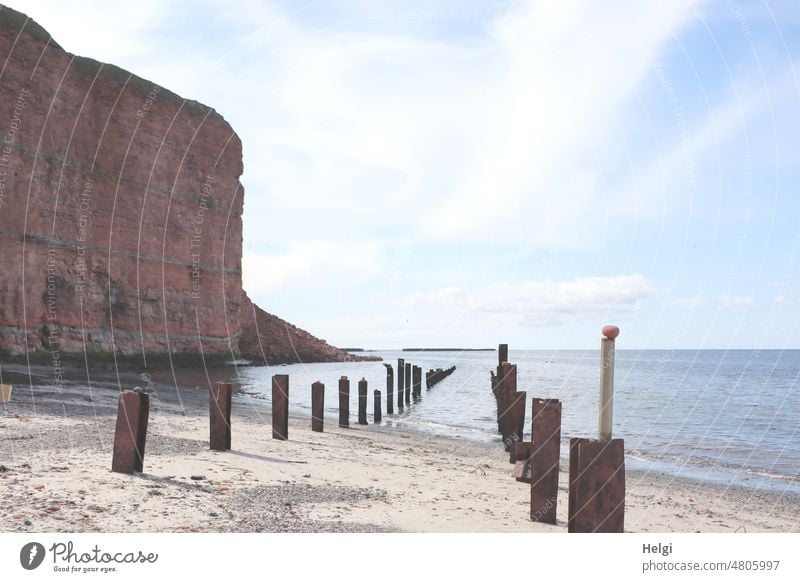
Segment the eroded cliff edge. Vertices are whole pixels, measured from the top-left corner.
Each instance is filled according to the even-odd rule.
[[[241,356],[258,363],[347,360],[353,357],[253,306],[242,289],[242,143],[232,128],[217,112],[119,68],[65,52],[43,28],[19,12],[0,5],[0,165],[0,355],[57,360],[74,354],[91,360],[124,360],[148,365],[172,356],[228,359]]]

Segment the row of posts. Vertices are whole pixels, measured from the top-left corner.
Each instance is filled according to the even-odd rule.
[[[623,532],[625,491],[624,440],[611,438],[613,392],[614,342],[620,331],[615,326],[605,326],[601,343],[601,382],[598,438],[571,438],[569,448],[568,531],[578,533],[605,532]],[[559,481],[562,403],[557,399],[532,398],[531,403],[531,441],[525,442],[523,438],[527,392],[517,390],[517,366],[508,363],[508,344],[500,344],[498,351],[498,368],[491,375],[492,390],[496,398],[498,431],[501,435],[511,463],[515,465],[514,475],[518,481],[530,484],[530,518],[537,522],[555,524]]]
[[[149,413],[149,395],[142,390],[123,391],[119,397],[112,464],[112,471],[122,473],[142,472]],[[231,450],[231,423],[232,385],[228,383],[218,383],[210,387],[209,399],[210,449],[220,451]],[[281,374],[272,377],[272,438],[279,440],[288,440],[289,395],[289,375]],[[402,412],[404,404],[419,401],[422,391],[422,368],[398,359],[398,407]],[[313,432],[324,432],[324,403],[325,385],[318,381],[311,385],[311,427]],[[343,375],[338,381],[339,411],[339,426],[345,428],[350,426],[350,380]],[[358,425],[367,425],[368,383],[363,377],[358,383]],[[454,366],[445,370],[440,368],[426,372],[426,386],[428,390],[455,371]],[[387,371],[387,414],[393,414],[393,370],[390,364],[385,364]],[[376,389],[373,393],[373,423],[382,423],[382,392]]]
[[[607,326],[601,344],[601,390],[598,439],[571,437],[569,451],[568,532],[622,532],[624,527],[625,476],[623,439],[613,439],[611,434],[613,394],[614,342],[620,330]],[[531,485],[530,516],[533,521],[555,524],[560,466],[561,402],[556,399],[532,398],[531,442],[524,442],[523,437],[527,392],[517,390],[517,366],[509,363],[507,344],[500,344],[497,373],[492,375],[492,389],[496,398],[498,427],[518,480]],[[112,471],[123,473],[142,472],[149,415],[149,395],[142,391],[123,391],[119,398],[112,465]],[[232,385],[220,382],[210,389],[210,449],[224,451],[231,449],[231,407]],[[275,375],[272,380],[272,437],[279,440],[288,440],[289,375]],[[419,398],[421,391],[421,368],[398,360],[398,408]],[[323,432],[324,384],[316,381],[312,386],[312,431]],[[344,376],[339,379],[339,427],[349,427],[350,381]],[[358,423],[367,425],[367,381],[363,378],[358,385]],[[387,413],[392,414],[392,368],[387,364]],[[374,422],[381,422],[381,392],[374,390]],[[451,369],[429,371],[425,379],[438,381],[452,373]]]

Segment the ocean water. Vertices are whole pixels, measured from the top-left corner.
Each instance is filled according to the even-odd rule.
[[[616,350],[613,436],[624,438],[628,467],[725,484],[800,494],[800,350]],[[501,445],[496,429],[496,408],[490,385],[490,373],[497,365],[497,352],[419,352],[373,351],[396,369],[398,356],[426,369],[456,365],[456,372],[428,392],[424,388],[421,401],[402,412],[383,419],[386,425]],[[596,437],[599,383],[599,351],[532,351],[510,349],[509,359],[518,368],[518,389],[528,392],[527,432],[530,428],[530,398],[559,398],[562,402],[562,456],[567,457],[569,437]],[[338,422],[338,378],[345,374],[351,381],[351,425],[357,418],[357,381],[363,377],[370,383],[368,413],[371,422],[373,389],[381,389],[385,416],[386,370],[381,362],[239,367],[243,399],[257,405],[270,400],[272,374],[290,374],[290,414],[310,416],[310,383],[319,380],[325,384],[326,423]]]

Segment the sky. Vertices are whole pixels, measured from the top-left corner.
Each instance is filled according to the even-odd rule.
[[[28,0],[5,2],[37,20],[66,51],[118,65],[186,97],[216,108],[242,137],[244,151],[244,287],[257,304],[337,346],[370,348],[457,347],[596,348],[603,324],[619,325],[618,348],[800,349],[800,5],[794,1],[672,1],[378,0],[240,0],[142,0],[135,2]]]

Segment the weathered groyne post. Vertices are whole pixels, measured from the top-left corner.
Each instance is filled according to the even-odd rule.
[[[324,397],[325,387],[323,383],[317,381],[312,384],[312,416],[311,421],[312,431],[317,432],[323,432],[324,426]]]
[[[398,359],[397,388],[397,400],[398,412],[401,412],[404,408],[404,386],[405,364],[403,359]]]
[[[532,403],[532,437],[531,472],[530,476],[531,488],[530,516],[532,521],[552,524],[556,522],[560,453],[561,421],[562,403],[556,399],[543,399],[533,398]]]
[[[491,388],[496,400],[497,408],[497,412],[498,432],[503,436],[503,411],[505,410],[504,397],[502,380],[504,376],[503,368],[503,364],[508,362],[508,344],[499,344],[498,349],[498,364],[495,373],[491,373]]]
[[[612,439],[613,374],[615,354],[615,340],[620,330],[614,326],[607,326],[602,329],[601,355],[600,404],[597,439],[579,438],[570,438],[569,468],[568,531],[576,533],[598,532],[607,533],[624,532],[625,481],[624,439]]]
[[[505,438],[505,449],[508,453],[513,449],[517,442],[521,442],[523,438],[527,393],[524,391],[515,391],[509,393],[508,398],[507,427],[508,434]]]
[[[131,474],[135,472],[142,472],[149,415],[149,395],[142,392],[125,390],[119,396],[112,461],[112,472]]]
[[[368,425],[367,414],[368,386],[367,379],[363,378],[358,383],[358,425]]]
[[[387,372],[386,381],[387,403],[387,414],[393,414],[394,410],[393,391],[393,384],[394,382],[392,365],[384,363]]]
[[[373,393],[373,422],[376,424],[381,423],[382,419],[381,408],[381,393],[379,389],[375,389]]]
[[[421,396],[422,369],[422,368],[418,366],[413,366],[413,392],[415,399],[419,399]]]
[[[410,406],[411,400],[411,392],[412,370],[412,363],[405,363],[404,380],[405,382],[404,387],[405,403]]]
[[[231,384],[219,382],[210,387],[209,396],[210,442],[210,449],[218,451],[226,451],[231,449],[231,439],[232,431],[231,422],[232,388]]]
[[[343,428],[349,427],[349,403],[350,405],[349,395],[350,385],[349,380],[346,376],[342,376],[339,381],[338,391],[339,395],[339,426]]]
[[[505,362],[501,365],[499,375],[496,386],[496,396],[498,411],[498,429],[508,452],[508,438],[510,434],[509,410],[511,402],[511,397],[517,390],[517,369],[516,365]]]
[[[272,438],[279,440],[288,440],[288,423],[289,401],[289,376],[284,373],[279,375],[274,375],[272,379]]]

